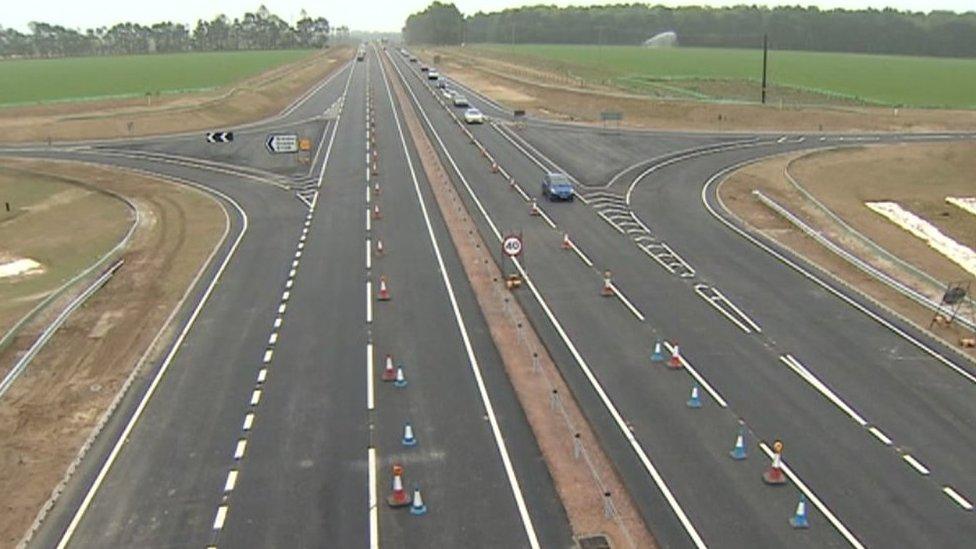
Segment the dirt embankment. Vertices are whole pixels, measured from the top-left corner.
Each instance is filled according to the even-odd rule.
[[[340,67],[353,55],[349,46],[339,46],[310,56],[299,61],[280,66],[230,86],[211,91],[152,98],[152,106],[144,99],[92,101],[0,109],[0,142],[37,142],[132,137],[224,128],[266,118],[277,114],[308,89]]]
[[[894,201],[933,224],[957,241],[972,246],[972,235],[976,234],[976,216],[945,202],[945,197],[976,196],[973,175],[976,171],[976,144],[970,143],[871,146],[778,157],[742,168],[722,184],[719,193],[725,205],[735,214],[761,232],[806,257],[825,271],[834,275],[922,327],[929,327],[933,317],[932,311],[917,304],[823,247],[754,197],[751,191],[758,189],[838,245],[892,277],[938,301],[945,289],[944,283],[972,280],[972,276],[955,263],[923,242],[866,207],[865,201]],[[936,279],[941,284],[934,284],[887,258],[840,226],[789,183],[784,172],[786,167],[802,187],[853,228],[895,256]],[[973,334],[956,326],[945,327],[935,324],[932,332],[953,344]],[[976,359],[976,352],[968,350],[969,355]]]
[[[600,112],[614,110],[623,114],[622,126],[672,130],[825,132],[884,131],[912,132],[931,131],[971,131],[976,129],[976,110],[901,109],[841,106],[833,107],[789,107],[714,103],[699,101],[657,100],[647,96],[622,92],[616,88],[580,83],[559,73],[484,56],[473,56],[452,47],[419,52],[426,62],[432,62],[435,55],[439,56],[438,66],[450,77],[513,109],[524,109],[532,115],[560,120],[600,124]]]
[[[226,217],[220,206],[202,192],[129,172],[75,163],[54,163],[47,161],[3,160],[4,166],[114,191],[135,203],[140,213],[140,222],[124,255],[125,264],[109,282],[72,316],[0,400],[0,509],[0,546],[13,547],[30,527],[34,519],[135,366],[225,232]],[[20,340],[0,354],[0,361],[7,364],[43,326],[29,324]]]

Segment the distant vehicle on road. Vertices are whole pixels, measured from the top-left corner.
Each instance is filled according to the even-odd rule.
[[[442,91],[442,96],[446,99],[452,99],[453,96],[455,92],[452,89],[444,87]]]
[[[443,78],[439,78],[436,83],[435,86],[438,88],[442,89],[446,89],[447,84],[445,79]]]
[[[431,80],[438,80],[440,76],[438,70],[432,68],[428,70],[428,79]]]
[[[417,63],[417,59],[415,56],[411,55],[409,58],[409,62],[413,63]]]
[[[471,124],[480,124],[484,123],[484,116],[482,112],[476,108],[473,107],[466,110],[464,114],[464,118],[466,123]]]
[[[421,64],[420,68],[421,72],[427,72],[429,71],[429,67],[425,64]]]
[[[561,200],[570,201],[574,201],[575,197],[575,192],[571,182],[565,174],[549,172],[544,175],[542,186],[542,195],[550,201]]]
[[[453,98],[453,105],[457,107],[468,107],[469,103],[467,99],[464,95],[454,93]]]
[[[357,58],[356,56],[357,61],[363,61],[365,57],[366,53],[365,49],[360,48],[357,52]]]

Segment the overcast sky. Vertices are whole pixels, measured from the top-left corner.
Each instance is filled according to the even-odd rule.
[[[262,0],[45,0],[41,1],[3,0],[4,5],[0,13],[0,26],[14,28],[26,32],[28,21],[41,21],[58,24],[71,28],[88,28],[107,26],[124,21],[146,24],[164,21],[181,22],[192,26],[198,19],[210,19],[222,12],[232,19],[261,5]],[[423,9],[431,0],[263,0],[269,10],[290,22],[295,22],[302,7],[312,16],[325,15],[335,27],[344,24],[355,30],[398,31],[409,14]],[[975,0],[820,0],[805,2],[801,0],[770,0],[765,5],[816,5],[824,9],[840,7],[850,9],[893,7],[902,10],[920,11],[943,10],[960,12],[976,10]],[[454,2],[464,14],[495,11],[527,4],[585,5],[619,3],[623,0],[565,1],[559,0],[459,0]],[[748,0],[670,0],[657,2],[670,6],[702,4],[717,6],[762,3]]]

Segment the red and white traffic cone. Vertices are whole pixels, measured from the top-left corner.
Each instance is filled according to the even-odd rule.
[[[778,444],[774,443],[774,455],[770,466],[763,473],[762,477],[764,482],[771,485],[781,485],[785,484],[787,480],[782,470],[781,453],[782,443]]]
[[[497,163],[498,162],[492,161],[491,166],[491,173],[498,173],[499,171],[499,167]]]
[[[614,296],[614,289],[612,283],[612,274],[608,269],[604,274],[604,279],[603,284],[601,288],[601,295],[605,297],[610,297]]]
[[[530,211],[531,212],[529,212],[531,216],[541,216],[540,211],[538,207],[536,199],[533,198],[531,202]]]
[[[390,301],[391,297],[389,290],[386,283],[386,277],[381,275],[380,279],[380,283],[377,298],[380,301]]]
[[[396,373],[391,355],[387,353],[386,357],[384,369],[381,376],[381,380],[385,382],[393,382],[396,378]]]
[[[384,255],[384,247],[381,239],[377,239],[376,249],[376,253],[379,257],[380,256]]]
[[[402,480],[403,468],[400,464],[395,464],[392,469],[393,473],[393,477],[392,492],[387,498],[388,505],[395,508],[400,507],[404,507],[411,504],[412,500],[410,496],[404,489]]]
[[[380,219],[383,217],[382,216],[379,205],[375,204],[374,206],[372,215],[373,219]]]
[[[374,194],[377,195],[381,194],[381,191],[380,186],[378,182],[376,182],[375,181],[373,191],[374,189]]]
[[[572,249],[572,246],[568,233],[564,233],[563,240],[562,238],[561,248],[567,250]]]
[[[377,176],[378,174],[378,165],[375,158],[371,164],[371,175],[373,176]]]
[[[668,361],[668,367],[671,369],[683,369],[683,359],[681,358],[679,345],[675,344],[673,347],[671,356]]]
[[[516,181],[513,175],[512,177],[509,177],[509,186],[511,189],[515,189],[516,185]]]

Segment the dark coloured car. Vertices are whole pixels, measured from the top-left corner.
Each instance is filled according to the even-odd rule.
[[[542,195],[552,201],[557,200],[574,201],[575,197],[575,192],[572,184],[566,175],[561,173],[550,173],[545,173],[542,184]]]

